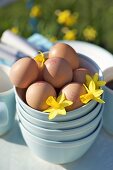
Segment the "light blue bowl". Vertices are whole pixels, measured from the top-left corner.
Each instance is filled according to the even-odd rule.
[[[102,119],[97,128],[94,132],[85,138],[82,139],[77,141],[67,142],[58,142],[47,140],[45,140],[41,138],[39,138],[33,135],[25,129],[21,123],[19,124],[20,126],[23,137],[26,143],[32,152],[33,152],[39,157],[44,160],[57,164],[61,164],[71,162],[75,160],[76,160],[84,155],[88,150],[94,142],[99,133],[100,130],[102,126]]]
[[[91,111],[95,106],[98,103],[95,101],[90,101],[89,103],[75,110],[69,112],[68,111],[66,116],[58,116],[52,121],[67,121],[75,119],[85,115]],[[100,68],[93,60],[88,57],[84,56],[86,55],[79,54],[80,62],[80,66],[83,67],[87,68],[89,69],[91,73],[98,73],[99,75],[100,80],[103,80],[103,76],[102,72]],[[32,108],[22,101],[18,94],[17,93],[15,86],[14,89],[17,102],[20,103],[20,104],[27,113],[34,117],[39,119],[48,121],[48,113],[46,113],[36,110]]]
[[[110,134],[113,135],[113,90],[105,86],[104,86],[103,90],[104,88],[104,102],[105,100],[103,115],[103,126],[106,131]]]
[[[15,120],[16,106],[15,96],[13,86],[14,85],[10,82],[9,77],[10,67],[4,65],[0,65],[0,136],[4,135],[7,132],[11,129],[13,125]]]
[[[19,103],[16,104],[17,110],[17,112],[20,112],[21,114],[26,120],[34,125],[44,128],[49,129],[65,129],[76,128],[84,125],[88,123],[94,119],[98,114],[101,108],[102,104],[99,104],[99,103],[95,106],[94,110],[93,110],[86,115],[82,117],[71,121],[61,122],[43,121],[45,120],[43,120],[37,119],[32,116],[28,114],[24,110],[20,105]]]
[[[82,106],[82,107],[72,111],[66,113],[68,114],[65,116],[58,116],[56,117],[52,120],[51,120],[51,122],[55,122],[53,121],[57,122],[68,121],[79,118],[87,114],[88,113],[96,106],[97,102],[96,101],[92,101],[86,105]],[[32,108],[22,101],[18,95],[17,97],[17,93],[15,89],[16,101],[16,102],[20,104],[23,109],[24,109],[26,113],[37,119],[43,120],[46,121],[50,121],[49,118],[48,120],[48,115],[50,114],[43,112],[39,111]]]
[[[89,135],[95,130],[99,123],[102,117],[103,109],[103,107],[101,110],[95,119],[94,119],[89,123],[85,125],[78,128],[74,128],[65,130],[53,130],[49,129],[41,128],[32,124],[27,121],[26,120],[18,111],[18,116],[21,123],[26,129],[27,130],[31,133],[36,136],[47,140],[56,141],[73,141],[81,139]]]

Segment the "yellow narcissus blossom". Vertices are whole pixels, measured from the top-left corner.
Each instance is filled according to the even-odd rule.
[[[97,36],[97,32],[93,27],[89,26],[87,26],[83,31],[83,35],[85,39],[91,41],[95,40]]]
[[[36,5],[32,7],[30,13],[30,17],[39,17],[41,14],[41,7],[38,5]]]
[[[75,30],[67,30],[64,34],[64,35],[63,39],[66,40],[75,40],[77,37],[77,30],[73,29]]]
[[[38,63],[40,63],[40,66],[43,67],[43,65],[46,59],[45,58],[44,54],[42,52],[38,51],[39,53],[35,58],[34,56],[34,60]]]
[[[51,42],[56,42],[57,40],[58,39],[54,36],[53,35],[50,39]]]
[[[96,86],[94,81],[92,79],[89,84],[89,85],[88,89],[84,83],[84,86],[87,92],[86,94],[80,96],[80,99],[82,103],[87,104],[90,100],[94,100],[100,103],[106,103],[99,97],[102,95],[103,91],[102,89],[96,89]]]
[[[46,110],[43,111],[45,112],[49,112],[49,120],[50,120],[54,118],[58,115],[66,115],[66,112],[65,107],[72,105],[74,103],[72,101],[66,100],[65,95],[63,93],[59,96],[58,97],[56,100],[53,96],[49,96],[46,101],[47,105],[51,106]]]
[[[88,88],[89,85],[91,80],[93,80],[95,84],[96,88],[97,89],[101,88],[100,87],[105,85],[107,83],[104,81],[99,80],[99,76],[98,73],[96,73],[91,77],[90,75],[86,74],[86,84]]]
[[[13,33],[18,34],[19,32],[19,31],[18,27],[14,26],[16,27],[12,27],[11,30]]]
[[[59,12],[58,17],[57,19],[58,23],[63,24],[66,22],[67,18],[69,18],[70,14],[71,14],[69,10],[65,10],[61,12]]]
[[[100,87],[105,85],[106,83],[105,81],[101,81],[100,82],[98,73],[95,73],[94,76],[91,77],[91,76],[87,74],[86,77],[86,86],[84,83],[84,86],[87,92],[85,95],[81,95],[80,98],[82,102],[82,103],[86,104],[87,103],[91,100],[94,100],[100,103],[105,103],[100,97],[103,92],[105,92],[101,89],[100,88]]]
[[[73,26],[77,21],[78,17],[71,14],[67,19],[65,22],[65,25],[69,26]]]
[[[68,10],[63,10],[65,11],[61,11],[57,14],[58,16],[57,21],[59,24],[63,24],[67,26],[72,26],[77,22],[78,18],[78,14],[76,13],[75,15],[73,14]]]

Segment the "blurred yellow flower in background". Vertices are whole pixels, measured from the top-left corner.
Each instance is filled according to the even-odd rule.
[[[92,41],[96,39],[97,35],[97,31],[95,30],[96,29],[91,26],[87,26],[83,31],[83,35],[86,40]]]
[[[71,13],[70,10],[63,10],[65,11],[60,11],[56,13],[58,16],[57,21],[59,24],[63,24],[67,26],[72,26],[77,22],[78,18],[78,13],[74,14]]]
[[[19,29],[16,25],[15,27],[13,27],[10,29],[13,33],[18,34],[19,33]]]
[[[67,30],[64,34],[63,39],[66,40],[73,40],[77,39],[77,30],[75,29],[71,30]]]
[[[30,13],[30,17],[39,17],[41,14],[41,7],[38,5],[36,5],[32,7]]]
[[[53,36],[52,37],[48,39],[52,42],[56,42],[57,41],[57,37]]]

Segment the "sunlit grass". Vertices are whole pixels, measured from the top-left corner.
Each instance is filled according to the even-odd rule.
[[[8,29],[17,28],[19,32],[18,33],[24,37],[28,37],[34,33],[34,32],[38,32],[42,34],[51,40],[54,36],[55,39],[62,39],[65,37],[66,33],[65,31],[63,32],[62,30],[76,30],[76,36],[73,36],[69,34],[66,38],[67,39],[71,39],[71,37],[74,39],[85,41],[89,41],[89,42],[97,44],[107,49],[112,52],[113,52],[113,18],[113,1],[109,0],[83,0],[67,0],[63,1],[57,0],[34,0],[34,2],[33,6],[38,4],[41,8],[41,15],[31,19],[30,14],[31,9],[29,4],[27,2],[31,0],[18,0],[16,2],[4,7],[0,8],[0,37],[4,30]],[[58,16],[57,14],[56,16],[56,10],[63,11],[67,10],[67,9],[71,12],[72,16],[76,13],[79,15],[77,22],[70,26],[66,25],[65,24],[67,22],[63,21],[64,24],[58,22],[57,20]],[[86,30],[84,35],[84,30],[91,25],[92,30],[95,30],[96,32],[95,36],[91,35],[89,40],[89,32]],[[88,36],[86,33],[88,32]],[[92,39],[90,38],[93,37]]]

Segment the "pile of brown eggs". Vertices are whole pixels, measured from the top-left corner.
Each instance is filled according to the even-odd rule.
[[[73,103],[72,105],[67,107],[66,110],[69,111],[73,110],[82,106],[83,104],[80,100],[80,95],[82,95],[86,93],[86,91],[83,85],[85,81],[86,74],[89,74],[89,70],[85,68],[81,68],[80,65],[79,56],[74,49],[70,46],[66,44],[62,43],[58,43],[52,47],[48,53],[47,59],[46,60],[43,65],[43,66],[38,62],[31,58],[27,57],[21,59],[16,62],[12,67],[10,73],[10,78],[13,84],[16,86],[18,93],[24,102],[25,102],[31,107],[38,110],[42,111],[48,108],[49,107],[46,103],[46,101],[49,96],[57,97],[62,93],[66,94],[65,95],[66,99],[72,101]]]

